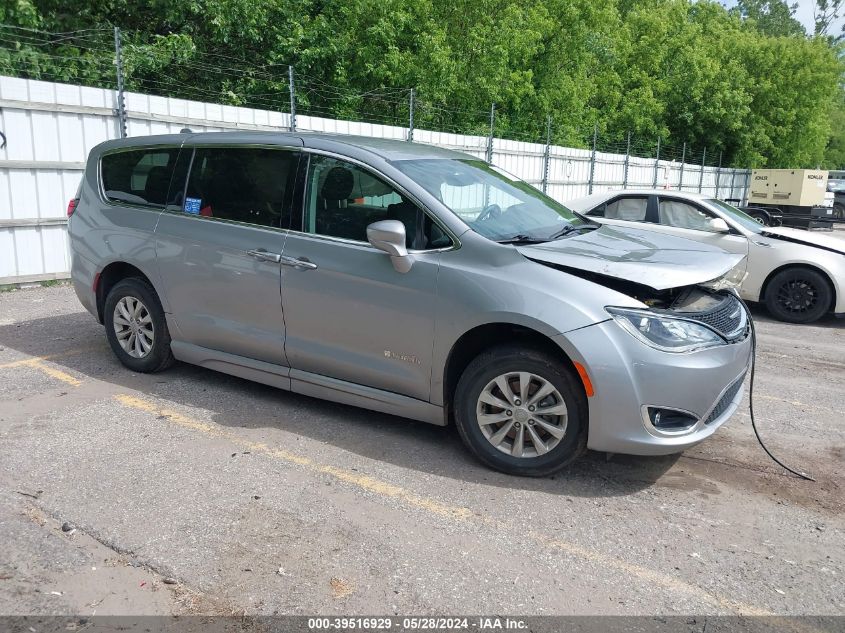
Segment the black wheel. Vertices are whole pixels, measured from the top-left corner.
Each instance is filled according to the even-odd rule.
[[[767,285],[765,303],[770,313],[778,320],[795,323],[809,323],[817,320],[829,311],[832,299],[832,293],[828,280],[820,273],[812,269],[801,267],[787,268],[776,274]]]
[[[769,214],[763,211],[751,209],[747,212],[750,217],[760,224],[764,226],[770,226],[771,218]]]
[[[125,366],[136,372],[149,373],[160,371],[172,365],[174,361],[170,345],[171,341],[163,310],[155,290],[144,280],[137,278],[128,278],[117,283],[107,295],[104,306],[104,322],[107,338],[114,353]]]
[[[587,436],[587,403],[580,381],[562,366],[560,359],[530,348],[508,345],[486,350],[470,363],[459,380],[455,398],[455,412],[456,424],[463,441],[472,453],[486,465],[509,474],[528,476],[545,476],[560,470],[585,452]]]
[[[833,209],[833,214],[834,218],[839,219],[845,219],[845,205],[839,203],[835,203]]]

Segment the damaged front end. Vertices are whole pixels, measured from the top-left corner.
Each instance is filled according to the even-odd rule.
[[[647,308],[639,308],[607,306],[606,310],[620,326],[648,346],[666,352],[689,352],[720,345],[740,343],[746,339],[750,331],[750,317],[735,290],[740,284],[745,273],[745,261],[743,260],[726,274],[714,280],[675,288],[656,289],[641,283],[588,271],[579,270],[546,262],[538,262],[570,274],[583,278],[631,297],[643,303]]]
[[[665,352],[687,352],[714,346],[741,342],[748,336],[749,317],[736,292],[746,273],[747,257],[680,238],[633,229],[603,226],[597,230],[570,238],[516,247],[522,255],[537,263],[595,283],[639,301],[644,307],[605,305],[606,312],[623,328],[648,346]]]
[[[625,308],[609,306],[605,309],[624,329],[650,347],[667,352],[690,352],[717,346],[742,342],[748,335],[750,326],[748,314],[737,296],[731,291],[714,291],[699,287],[683,288],[672,301],[664,306],[645,309]]]

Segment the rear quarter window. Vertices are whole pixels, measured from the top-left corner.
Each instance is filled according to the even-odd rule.
[[[101,176],[104,195],[109,201],[156,208],[164,208],[170,182],[179,150],[175,148],[166,148],[121,151],[104,155],[101,159]]]

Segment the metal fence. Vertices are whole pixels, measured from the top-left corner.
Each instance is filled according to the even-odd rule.
[[[562,202],[590,193],[613,189],[651,187],[701,192],[724,199],[745,199],[750,171],[708,165],[683,162],[661,153],[658,138],[654,157],[601,151],[595,133],[589,149],[569,148],[550,144],[499,138],[496,133],[495,107],[491,107],[488,135],[467,135],[417,128],[414,122],[414,95],[410,95],[408,124],[401,126],[326,118],[297,112],[295,91],[291,89],[290,113],[122,91],[122,80],[117,90],[0,76],[0,129],[5,137],[0,148],[0,285],[66,277],[69,266],[66,232],[66,207],[76,190],[89,150],[99,142],[120,137],[179,132],[184,126],[196,131],[250,130],[305,131],[350,134],[426,143],[459,150],[481,158],[518,176]],[[296,80],[290,70],[290,86]],[[681,157],[688,156],[685,146]]]

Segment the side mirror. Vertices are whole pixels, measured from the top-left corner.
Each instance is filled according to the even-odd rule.
[[[382,220],[369,225],[366,230],[368,241],[373,247],[385,252],[390,256],[392,264],[397,272],[406,273],[411,269],[413,262],[413,256],[408,254],[406,247],[406,233],[404,224],[397,220]]]
[[[724,219],[720,218],[712,218],[708,220],[708,229],[713,232],[720,233],[730,233],[730,227]]]

